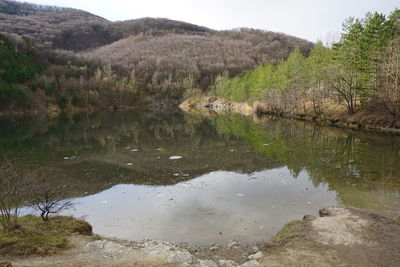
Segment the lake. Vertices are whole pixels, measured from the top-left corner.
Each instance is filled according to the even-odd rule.
[[[63,213],[83,218],[93,225],[96,234],[130,240],[140,240],[146,238],[201,245],[213,243],[224,244],[233,239],[243,242],[253,242],[271,239],[282,226],[290,220],[301,219],[306,214],[317,215],[319,209],[331,205],[339,205],[357,208],[387,216],[399,216],[400,209],[400,136],[339,129],[319,126],[313,123],[282,119],[247,117],[236,115],[191,115],[178,111],[167,113],[156,113],[132,111],[83,113],[52,118],[47,116],[0,118],[0,151],[22,167],[44,170],[58,183],[66,186],[69,196],[75,204],[74,209]]]

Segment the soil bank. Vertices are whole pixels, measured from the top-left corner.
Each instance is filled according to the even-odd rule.
[[[179,245],[167,242],[148,240],[136,242],[76,236],[70,236],[71,248],[55,256],[4,259],[0,260],[10,263],[14,266],[156,266],[241,266],[372,266],[397,266],[400,261],[400,222],[377,215],[353,209],[337,207],[329,207],[319,211],[321,217],[305,216],[303,220],[291,222],[284,226],[272,241],[244,245],[230,240],[225,247],[213,245],[204,248]]]

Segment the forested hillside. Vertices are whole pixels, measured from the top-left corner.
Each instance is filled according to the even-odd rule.
[[[29,42],[24,41],[14,42],[14,45],[7,39],[3,36],[0,36],[0,53],[1,57],[0,64],[0,107],[8,106],[11,107],[15,105],[24,106],[29,103],[29,91],[26,91],[22,84],[30,85],[33,91],[35,86],[32,82],[37,74],[43,69],[36,61],[31,51]]]
[[[15,35],[0,35],[0,111],[10,112],[31,111],[44,111],[50,109],[56,111],[68,108],[106,108],[122,106],[134,106],[143,98],[137,87],[129,83],[125,70],[115,68],[97,61],[80,59],[71,55],[67,56],[34,46],[28,39]]]
[[[35,58],[47,64],[45,74],[49,83],[58,84],[57,88],[64,86],[64,81],[69,80],[69,74],[64,72],[69,64],[79,61],[80,67],[92,68],[96,64],[99,70],[90,70],[118,76],[124,83],[123,88],[152,101],[160,101],[160,99],[172,99],[176,102],[194,92],[205,91],[214,83],[216,78],[223,75],[230,77],[241,75],[263,63],[277,63],[286,58],[297,47],[305,57],[314,44],[305,40],[279,33],[249,29],[241,29],[225,31],[217,31],[188,23],[160,18],[144,18],[127,21],[113,22],[87,12],[70,8],[37,5],[6,0],[0,0],[0,32],[6,35],[14,35],[23,36],[42,52],[35,54],[45,58]],[[84,103],[90,103],[87,99],[90,95],[94,96],[99,95],[98,88],[93,86],[89,87],[92,83],[85,72],[75,78],[79,80],[58,94],[63,98],[74,99],[67,91],[86,91]],[[45,53],[57,54],[59,68],[54,68]],[[99,99],[97,105],[104,104]],[[68,100],[67,105],[74,102]]]
[[[315,116],[319,116],[333,106],[345,105],[350,115],[374,105],[374,113],[384,110],[394,117],[400,118],[400,10],[396,9],[388,16],[377,13],[370,13],[361,19],[350,18],[344,24],[341,39],[330,48],[326,47],[319,43],[314,46],[307,58],[297,49],[292,52],[286,61],[276,64],[264,64],[240,77],[230,79],[226,76],[219,77],[212,89],[215,95],[228,99],[239,101],[250,101],[261,100],[264,104],[264,111],[275,113],[296,113],[300,114],[311,113]]]
[[[280,34],[247,29],[219,32],[209,35],[168,34],[159,36],[151,36],[142,34],[129,37],[84,54],[88,58],[98,58],[107,63],[121,65],[130,71],[148,87],[152,93],[158,93],[180,95],[189,88],[200,88],[204,90],[215,81],[216,77],[223,74],[232,77],[242,74],[246,71],[252,69],[258,65],[267,62],[276,63],[284,59],[295,47],[299,47],[306,56],[311,46],[310,42]]]
[[[128,36],[153,31],[161,31],[183,33],[201,33],[210,32],[209,29],[187,23],[162,19],[154,19],[148,18],[122,22],[117,22],[113,23],[105,19],[87,12],[70,8],[65,8],[54,6],[45,6],[27,3],[23,3],[6,0],[0,0],[0,31],[9,33],[13,33],[27,37],[36,43],[44,45],[48,48],[61,49],[75,51],[86,50],[108,44]]]

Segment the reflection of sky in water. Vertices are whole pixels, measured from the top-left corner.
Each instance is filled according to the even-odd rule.
[[[307,177],[307,173],[303,172],[297,178],[293,178],[287,167],[254,173],[250,175],[228,172],[213,172],[192,180],[175,185],[154,187],[141,185],[117,185],[110,189],[91,196],[75,199],[79,203],[75,208],[73,215],[86,218],[94,227],[94,232],[107,236],[135,240],[147,238],[203,244],[214,242],[222,243],[232,239],[251,241],[271,238],[279,229],[282,225],[293,219],[301,219],[304,214],[315,214],[320,208],[336,204],[336,193],[327,190],[326,186],[314,187]]]
[[[44,117],[11,119],[0,118],[0,150],[8,152],[21,167],[38,168],[50,172],[57,184],[68,185],[68,198],[77,197],[76,212],[67,212],[86,219],[94,225],[95,232],[102,235],[134,240],[145,238],[186,241],[197,243],[225,242],[231,239],[251,241],[271,238],[285,223],[293,219],[301,219],[304,214],[316,214],[321,207],[336,204],[359,208],[388,216],[398,217],[400,209],[400,137],[342,130],[298,121],[266,119],[255,124],[249,118],[233,115],[228,115],[205,118],[187,116],[181,113],[155,115],[130,112],[83,113],[63,120]]]

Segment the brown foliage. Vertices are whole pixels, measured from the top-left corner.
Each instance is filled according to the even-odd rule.
[[[287,57],[292,50],[299,46],[303,54],[308,54],[312,45],[306,41],[281,34],[245,29],[234,31],[227,31],[206,35],[193,35],[169,34],[158,36],[137,35],[126,38],[84,54],[88,58],[99,58],[104,62],[121,65],[135,72],[136,77],[140,78],[144,84],[151,84],[151,88],[163,88],[166,82],[172,81],[174,87],[182,87],[182,81],[190,76],[194,80],[196,85],[204,89],[214,82],[217,76],[226,73],[231,77],[239,75],[265,62],[278,62]]]
[[[0,0],[0,31],[23,35],[46,47],[79,52],[87,59],[98,59],[107,65],[114,65],[113,70],[120,71],[131,85],[135,85],[135,90],[143,91],[147,94],[172,96],[174,98],[180,98],[186,90],[196,87],[204,90],[214,83],[217,76],[224,75],[231,77],[240,75],[262,63],[269,62],[279,62],[298,46],[303,54],[308,54],[312,46],[311,42],[283,34],[251,29],[240,29],[225,31],[216,31],[203,27],[183,22],[158,18],[145,18],[119,22],[111,22],[84,11],[68,8],[50,7],[4,0]],[[65,65],[66,60],[70,55],[60,57],[55,54],[50,59],[47,55],[42,57],[46,60],[58,61],[49,63],[59,65]],[[89,96],[86,90],[85,103]],[[89,87],[90,92],[97,90]],[[84,84],[93,84],[92,80]],[[78,88],[83,89],[82,83]]]

